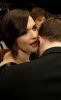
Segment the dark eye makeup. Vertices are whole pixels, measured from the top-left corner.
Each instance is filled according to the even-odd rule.
[[[32,29],[36,30],[37,28],[37,26],[35,24]]]
[[[35,25],[31,28],[34,30],[38,29],[37,28],[37,26]],[[23,32],[22,35],[26,34],[28,31],[29,30],[27,30]]]

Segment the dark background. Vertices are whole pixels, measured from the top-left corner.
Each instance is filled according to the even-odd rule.
[[[26,8],[30,10],[34,7],[37,6],[41,7],[50,12],[53,14],[61,14],[61,4],[59,0],[57,1],[58,0],[54,1],[52,1],[48,0],[50,1],[46,0],[45,1],[43,0],[44,1],[40,0],[36,0],[38,1],[32,0],[0,0],[0,2],[6,3],[10,6],[9,7],[10,10],[16,8]]]

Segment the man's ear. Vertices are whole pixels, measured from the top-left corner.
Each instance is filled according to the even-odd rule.
[[[43,44],[43,38],[40,36],[38,36],[39,44],[39,48],[41,48]]]

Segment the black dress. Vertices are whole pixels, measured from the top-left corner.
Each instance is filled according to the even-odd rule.
[[[4,67],[8,67],[12,65],[16,65],[16,63],[12,62],[8,62],[10,63],[7,63],[0,67],[0,72]]]

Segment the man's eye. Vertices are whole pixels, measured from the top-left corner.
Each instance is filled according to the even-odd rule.
[[[36,30],[37,28],[37,26],[35,24],[33,27],[33,30]]]
[[[43,21],[40,19],[38,19],[38,21]]]

